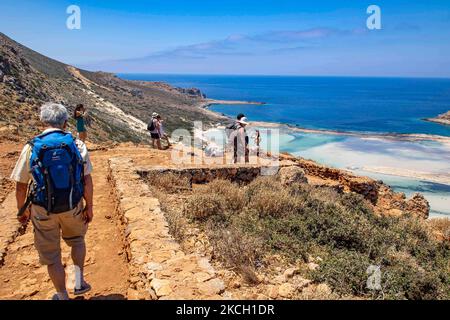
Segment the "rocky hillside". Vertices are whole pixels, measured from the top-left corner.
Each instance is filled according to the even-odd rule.
[[[209,125],[219,119],[198,107],[204,99],[204,95],[197,89],[186,89],[174,88],[164,83],[121,80],[113,74],[98,72],[90,72],[73,67],[44,56],[20,44],[0,32],[0,137],[15,140],[28,137],[41,130],[38,118],[39,106],[44,102],[52,101],[64,103],[72,111],[76,104],[82,103],[87,106],[90,116],[90,129],[96,134],[91,136],[92,142],[141,142],[147,139],[145,128],[152,112],[159,112],[166,120],[166,130],[170,131],[176,128],[191,128],[193,120],[199,120]],[[75,123],[71,119],[71,127]]]
[[[445,113],[437,116],[438,117],[426,119],[428,121],[434,122],[445,125],[450,125],[450,111],[449,111]]]

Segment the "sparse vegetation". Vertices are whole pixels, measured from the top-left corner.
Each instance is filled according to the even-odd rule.
[[[205,231],[214,249],[214,255],[229,267],[238,271],[250,282],[257,281],[254,272],[263,264],[271,264],[265,257],[270,254],[280,255],[292,263],[307,262],[310,256],[321,257],[319,267],[313,271],[308,271],[304,274],[318,283],[325,282],[337,293],[343,296],[355,296],[378,299],[450,299],[450,242],[435,240],[428,225],[421,220],[412,216],[388,217],[375,215],[369,203],[357,194],[340,194],[328,188],[315,188],[303,183],[285,186],[275,177],[261,177],[246,186],[239,186],[228,181],[219,180],[197,188],[187,194],[182,217],[192,220]],[[381,288],[373,290],[367,289],[368,269],[371,265],[381,267]]]
[[[169,193],[175,193],[188,190],[191,188],[189,179],[186,177],[181,175],[170,173],[160,173],[156,174],[147,175],[146,179],[149,184],[158,187],[158,189],[162,189]]]

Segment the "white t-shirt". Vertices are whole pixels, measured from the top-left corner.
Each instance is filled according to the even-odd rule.
[[[32,179],[32,175],[30,171],[30,162],[32,147],[28,144],[26,144],[23,149],[14,169],[10,177],[14,181],[21,183],[28,184]],[[84,175],[86,176],[92,173],[93,168],[90,159],[86,145],[80,140],[76,138],[75,142],[78,149],[83,159],[84,163]],[[60,130],[61,129],[51,128],[50,129],[46,129],[43,133]]]

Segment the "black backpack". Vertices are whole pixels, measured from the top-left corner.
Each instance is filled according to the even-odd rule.
[[[238,124],[235,122],[234,122],[230,124],[225,127],[226,134],[227,138],[230,138],[230,136],[232,133],[234,131],[238,129]]]
[[[154,119],[152,119],[148,125],[147,128],[148,131],[154,131],[155,129]]]

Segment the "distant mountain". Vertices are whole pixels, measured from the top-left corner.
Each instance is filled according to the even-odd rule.
[[[174,88],[164,83],[123,80],[110,73],[85,71],[47,57],[20,44],[0,32],[0,136],[14,139],[27,138],[42,129],[38,117],[40,105],[45,102],[62,102],[71,112],[76,104],[82,103],[87,106],[90,117],[90,137],[93,142],[112,141],[123,142],[127,141],[138,142],[147,141],[146,123],[150,120],[152,112],[158,112],[164,117],[167,131],[182,128],[190,129],[194,120],[203,122],[207,125],[220,120],[214,115],[198,107],[205,102],[201,91]],[[70,124],[73,129],[74,122],[72,118]]]

